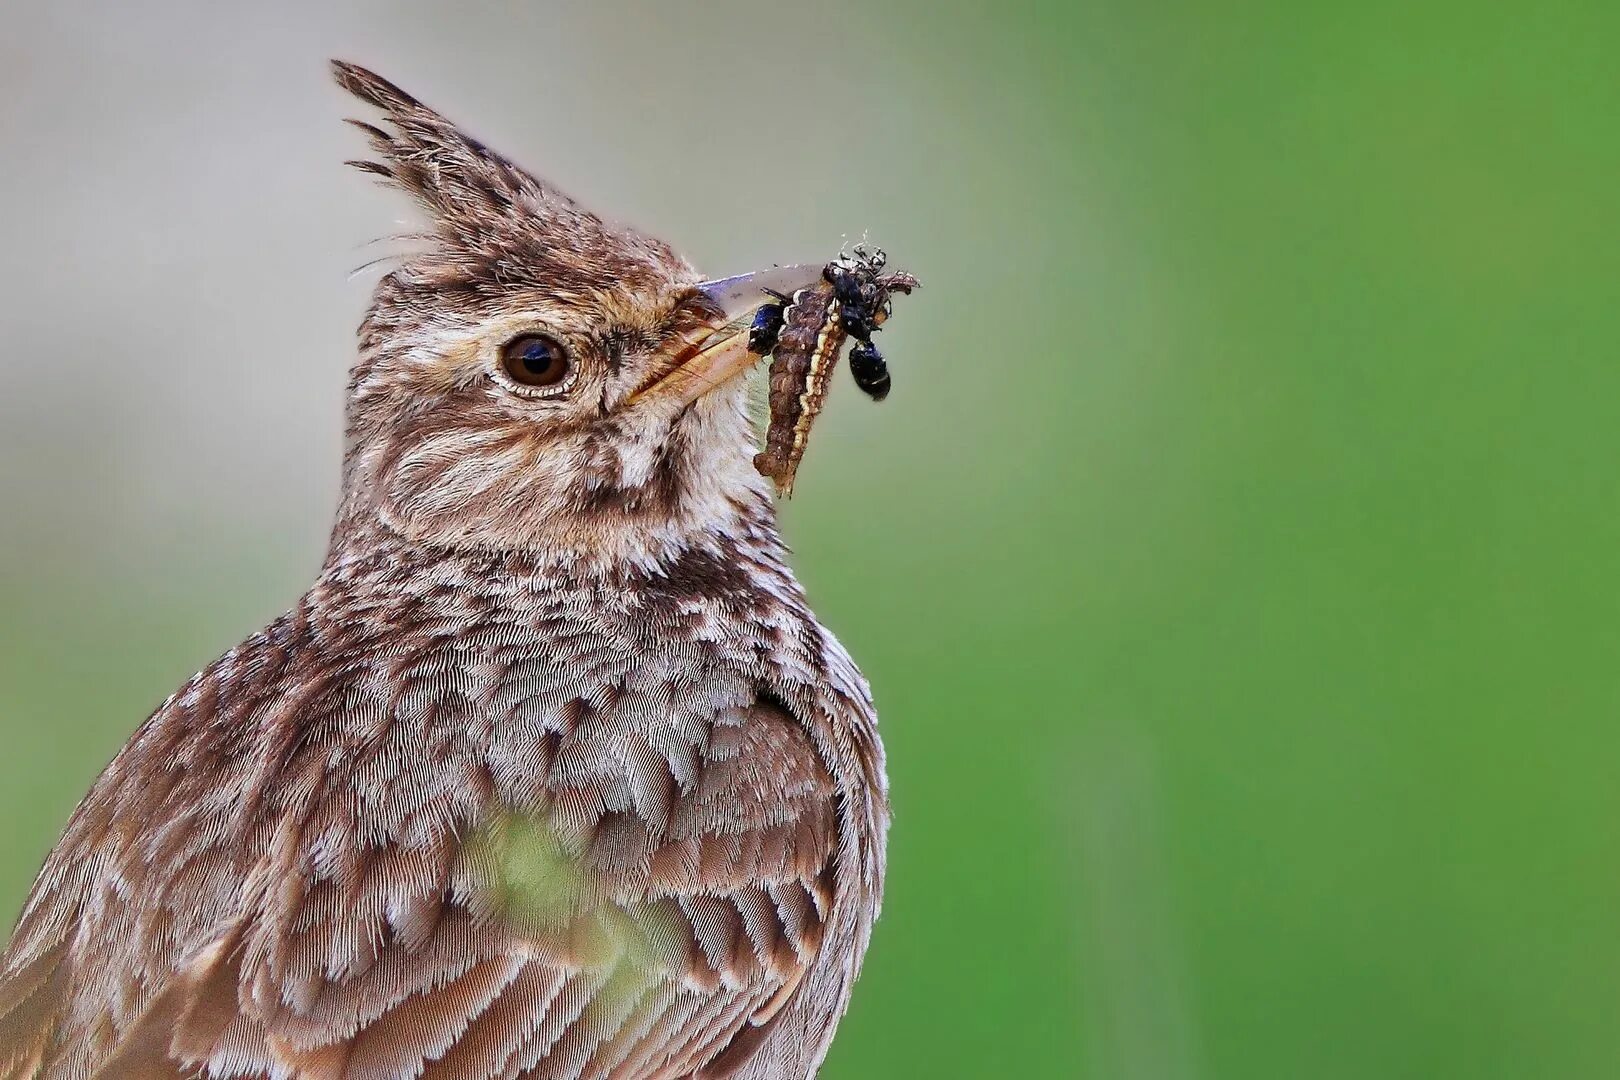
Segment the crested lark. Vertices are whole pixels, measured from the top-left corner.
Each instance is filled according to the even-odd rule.
[[[864,679],[811,611],[787,564],[746,408],[748,318],[775,290],[795,288],[795,267],[708,284],[664,243],[605,223],[380,77],[340,62],[338,83],[383,114],[381,125],[361,123],[375,157],[356,164],[413,195],[430,220],[429,244],[382,278],[364,322],[349,388],[341,503],[321,576],[290,612],[230,651],[169,698],[134,735],[80,805],[38,879],[0,968],[0,1079],[234,1077],[267,1080],[559,1078],[805,1078],[815,1074],[850,995],[880,902],[887,809],[883,760]]]

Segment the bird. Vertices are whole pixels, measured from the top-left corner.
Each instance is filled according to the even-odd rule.
[[[709,281],[666,243],[597,215],[367,68],[334,60],[334,78],[372,117],[352,122],[371,149],[353,165],[415,200],[423,229],[375,285],[347,385],[340,494],[329,546],[315,582],[289,610],[187,681],[136,730],[76,809],[35,882],[0,964],[0,1080],[397,1080],[691,1080],[812,1078],[851,999],[881,904],[890,809],[884,758],[869,683],[810,607],[778,528],[773,492],[751,463],[757,440],[748,394],[748,329],[759,306],[817,269],[784,267]]]

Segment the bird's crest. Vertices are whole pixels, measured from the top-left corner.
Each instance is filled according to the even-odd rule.
[[[442,286],[447,276],[471,279],[469,283],[497,285],[553,280],[592,288],[649,274],[664,277],[688,268],[665,243],[604,221],[561,192],[458,128],[453,122],[381,76],[347,61],[332,61],[333,76],[342,88],[382,112],[381,124],[353,118],[348,121],[365,134],[375,157],[347,163],[408,193],[429,216],[435,247],[417,266]]]

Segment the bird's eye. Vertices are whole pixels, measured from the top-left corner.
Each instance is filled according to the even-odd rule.
[[[520,385],[534,387],[552,387],[562,383],[569,373],[571,365],[565,348],[553,338],[539,334],[523,334],[509,341],[502,349],[501,362],[506,374]]]

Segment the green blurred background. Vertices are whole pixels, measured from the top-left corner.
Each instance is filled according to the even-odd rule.
[[[0,507],[0,909],[11,913],[77,798],[141,717],[187,675],[288,605],[314,573],[335,488],[342,373],[369,283],[344,278],[405,208],[336,164],[357,149],[321,63],[331,53],[372,64],[593,205],[666,235],[714,273],[825,254],[865,230],[927,283],[884,336],[897,388],[881,408],[840,383],[785,517],[813,601],[871,675],[882,711],[896,804],[889,902],[855,1003],[825,1077],[1595,1077],[1620,1075],[1620,754],[1617,289],[1620,285],[1620,108],[1614,4],[789,4],[223,5],[10,2],[0,31]]]

